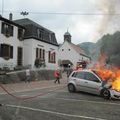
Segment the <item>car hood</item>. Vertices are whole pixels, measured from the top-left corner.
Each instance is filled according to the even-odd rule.
[[[112,83],[111,82],[103,81],[102,86],[102,87],[110,89],[111,87],[112,89]]]

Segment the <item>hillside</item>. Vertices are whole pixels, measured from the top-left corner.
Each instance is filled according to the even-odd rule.
[[[91,56],[92,60],[96,60],[94,61],[98,60],[98,59],[101,53],[102,54],[106,54],[106,63],[116,65],[114,66],[119,66],[120,68],[120,45],[119,47],[120,43],[120,32],[119,31],[115,32],[115,33],[111,35],[112,34],[107,34],[105,35],[95,43],[89,42],[87,42],[79,44],[82,49],[85,50],[86,53],[90,56]]]
[[[95,43],[89,42],[85,42],[78,45],[85,51],[85,52],[88,56],[92,57],[93,50],[95,49],[96,45]]]

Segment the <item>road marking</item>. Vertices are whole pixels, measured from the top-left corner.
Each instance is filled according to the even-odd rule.
[[[85,116],[75,115],[63,113],[52,111],[41,109],[34,108],[22,106],[12,105],[4,105],[6,106],[14,108],[17,108],[29,110],[38,112],[42,112],[46,113],[55,114],[63,116],[71,117],[78,118],[83,118],[93,120],[107,120],[105,119],[93,117],[89,117]]]
[[[38,90],[46,89],[58,87],[65,87],[63,86],[67,87],[64,85],[61,85],[57,86],[45,87],[38,88],[30,89],[23,90],[11,92],[12,93],[17,93],[24,92],[28,92]],[[0,95],[6,95],[8,93],[0,93]]]
[[[91,103],[100,104],[113,105],[120,106],[120,104],[111,102],[112,103],[102,102],[92,101],[86,100],[82,100],[78,99],[80,100],[76,99],[72,99],[62,98],[54,98],[52,99],[57,99],[69,101],[73,101],[77,102],[78,101],[83,102],[87,102]]]
[[[16,108],[15,114],[13,115],[12,120],[16,120],[16,116],[18,116],[20,111],[20,108]],[[20,101],[19,104],[20,105],[21,105]]]

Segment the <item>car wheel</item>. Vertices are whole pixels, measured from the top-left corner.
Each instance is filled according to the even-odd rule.
[[[75,92],[76,90],[74,85],[73,84],[69,84],[68,87],[69,92]]]
[[[104,88],[101,92],[102,97],[105,99],[110,99],[111,95],[110,96],[110,91],[109,90],[105,88],[105,90]]]

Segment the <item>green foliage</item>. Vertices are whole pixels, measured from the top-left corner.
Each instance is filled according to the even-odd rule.
[[[43,67],[47,66],[45,64],[45,61],[40,59],[36,58],[35,62],[35,66],[38,68],[43,66]]]
[[[106,61],[108,62],[106,63],[112,64],[116,66],[120,67],[120,32],[116,32],[112,35],[109,35],[109,34],[102,37],[101,40],[100,53],[102,54],[106,53],[107,57]]]
[[[111,35],[112,34],[107,34],[105,35],[99,40],[95,43],[91,43],[87,42],[80,44],[80,47],[85,50],[88,55],[89,53],[89,57],[90,55],[93,61],[99,60],[98,59],[101,54],[105,54],[107,55],[106,62],[108,64],[112,64],[118,67],[120,67],[120,32],[118,31],[116,32],[115,33]]]
[[[85,52],[87,55],[91,57],[92,52],[91,49],[94,49],[95,45],[95,43],[89,42],[85,42],[80,44],[79,43],[80,48],[82,48]]]

